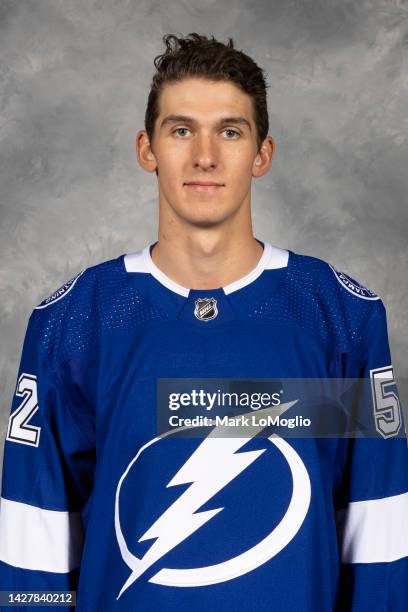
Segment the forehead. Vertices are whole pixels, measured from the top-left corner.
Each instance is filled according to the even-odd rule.
[[[199,121],[215,120],[223,115],[238,115],[243,116],[253,123],[253,110],[251,97],[234,84],[226,81],[212,81],[208,79],[196,78],[187,78],[178,82],[165,84],[161,92],[159,102],[159,119],[168,114],[188,115]]]

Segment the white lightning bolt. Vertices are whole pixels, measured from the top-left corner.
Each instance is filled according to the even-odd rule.
[[[181,495],[153,524],[140,538],[139,542],[157,538],[141,560],[135,559],[137,563],[132,563],[132,573],[123,586],[117,598],[154,563],[224,509],[222,507],[207,511],[197,512],[197,510],[256,460],[266,449],[238,453],[236,452],[265,427],[258,424],[250,428],[251,434],[243,438],[228,437],[229,428],[221,426],[215,427],[171,480],[166,487],[191,483],[190,487],[184,491]],[[259,419],[271,415],[280,415],[292,406],[297,400],[272,408],[263,409],[251,414]]]

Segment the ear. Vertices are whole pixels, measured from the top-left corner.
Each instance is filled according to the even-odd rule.
[[[275,151],[275,143],[272,137],[268,136],[263,142],[260,149],[255,158],[253,163],[252,172],[252,177],[258,177],[262,176],[267,173],[271,165],[272,161]]]
[[[143,169],[149,172],[154,172],[157,168],[157,164],[155,156],[152,150],[148,135],[145,130],[141,130],[137,133],[136,140],[136,150],[137,158],[139,163]]]

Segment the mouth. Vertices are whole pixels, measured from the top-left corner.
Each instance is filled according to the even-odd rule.
[[[208,181],[189,181],[191,182],[186,182],[182,185],[191,190],[199,192],[210,193],[216,192],[218,188],[225,186],[225,184]]]

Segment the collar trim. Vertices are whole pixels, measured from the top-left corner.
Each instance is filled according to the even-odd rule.
[[[161,271],[152,260],[150,253],[150,249],[152,245],[147,245],[143,250],[125,255],[124,260],[125,267],[127,272],[149,273],[154,277],[163,285],[172,291],[187,298],[191,289],[182,286],[173,280]],[[222,288],[226,295],[238,290],[254,282],[262,273],[265,269],[275,269],[287,267],[289,256],[289,251],[281,248],[275,247],[268,243],[264,243],[264,250],[262,255],[255,268],[243,277],[229,284]]]

